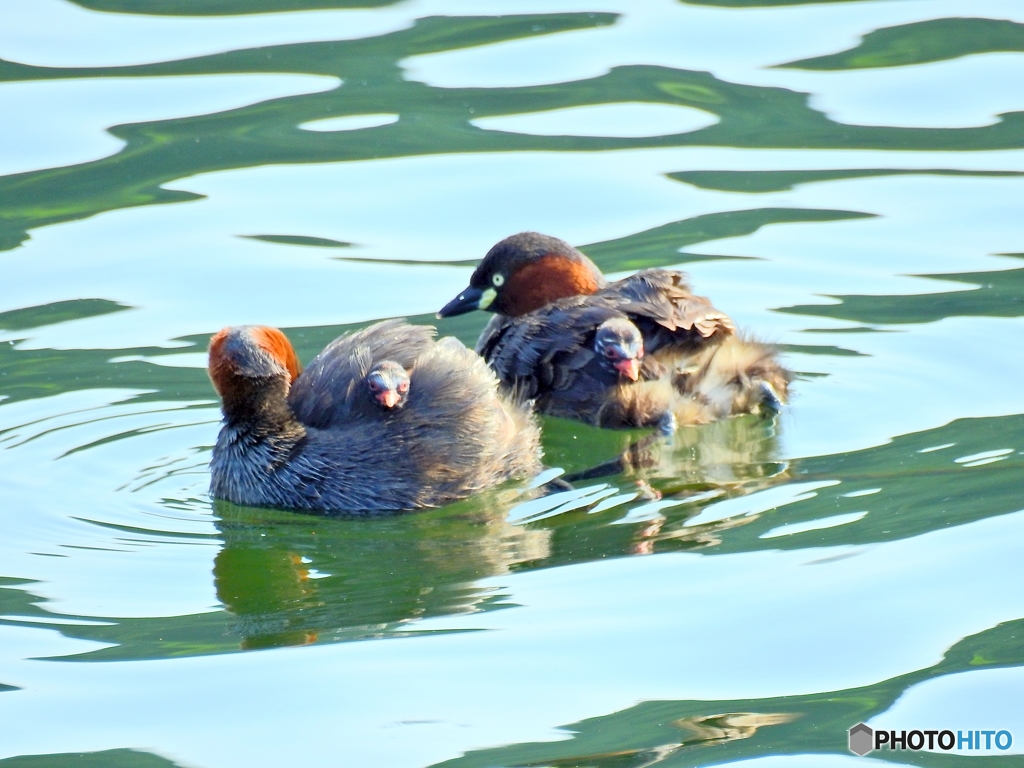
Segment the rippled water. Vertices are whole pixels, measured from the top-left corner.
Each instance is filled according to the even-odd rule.
[[[312,765],[461,766],[854,765],[845,730],[861,720],[886,728],[1011,729],[1016,740],[999,761],[1024,752],[1024,557],[1024,354],[1024,7],[1009,0],[850,1],[468,0],[0,0],[0,520],[0,764],[129,768]],[[575,472],[626,454],[626,470],[538,500],[516,485],[429,513],[368,520],[325,519],[212,502],[206,466],[220,415],[204,370],[206,341],[221,325],[255,323],[284,327],[306,361],[341,331],[400,314],[422,323],[465,284],[473,264],[496,239],[528,228],[578,243],[608,273],[684,264],[697,288],[745,327],[781,344],[798,376],[793,404],[777,423],[742,417],[630,449],[637,436],[546,421],[547,464]],[[480,313],[437,324],[471,344],[487,318]],[[943,766],[960,757],[882,752],[875,759]]]

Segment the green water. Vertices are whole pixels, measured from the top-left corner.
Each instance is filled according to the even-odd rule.
[[[1013,747],[969,753],[873,752],[871,758],[909,764],[1020,764],[1024,733],[1020,542],[1024,533],[1024,356],[1021,351],[1024,160],[1024,14],[1012,1],[764,2],[394,2],[187,0],[0,0],[0,302],[0,711],[2,767],[349,765],[556,766],[847,765],[847,729],[861,721],[884,728],[1009,729]],[[546,464],[573,473],[618,460],[617,470],[542,499],[515,484],[427,513],[350,521],[239,507],[209,499],[207,463],[220,418],[203,363],[207,341],[222,325],[258,322],[282,327],[306,362],[341,332],[400,315],[472,344],[488,318],[481,313],[436,322],[432,313],[464,286],[473,265],[496,239],[526,228],[569,238],[609,273],[678,265],[746,330],[778,343],[797,376],[792,405],[775,421],[745,416],[660,439],[544,420]]]

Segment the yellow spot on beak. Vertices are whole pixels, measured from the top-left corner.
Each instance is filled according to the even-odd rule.
[[[492,288],[488,288],[483,291],[478,304],[478,308],[481,310],[486,310],[493,302],[497,295],[497,292]]]

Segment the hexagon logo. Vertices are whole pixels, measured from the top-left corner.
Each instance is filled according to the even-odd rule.
[[[865,755],[873,750],[873,729],[862,722],[849,729],[849,750],[854,753],[860,756]]]

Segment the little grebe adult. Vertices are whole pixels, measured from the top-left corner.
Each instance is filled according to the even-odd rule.
[[[475,270],[468,287],[438,313],[441,318],[479,309],[495,312],[475,347],[495,370],[503,383],[533,398],[539,412],[583,420],[600,426],[617,427],[660,425],[665,430],[680,424],[706,423],[736,413],[777,411],[786,400],[790,375],[769,345],[736,335],[732,321],[705,298],[693,295],[683,272],[651,268],[610,284],[591,260],[563,240],[528,231],[506,238],[494,246]],[[600,341],[599,329],[614,318],[620,342],[640,334],[634,379],[631,365],[624,362],[617,377],[599,360],[610,347]]]
[[[454,339],[433,340],[434,329],[387,321],[333,341],[303,373],[289,340],[278,329],[256,326],[225,328],[212,338],[209,350],[209,375],[222,401],[224,420],[211,460],[211,495],[240,504],[302,510],[359,513],[413,509],[435,506],[466,497],[511,478],[540,471],[539,429],[527,408],[498,391],[498,381],[483,361]]]

